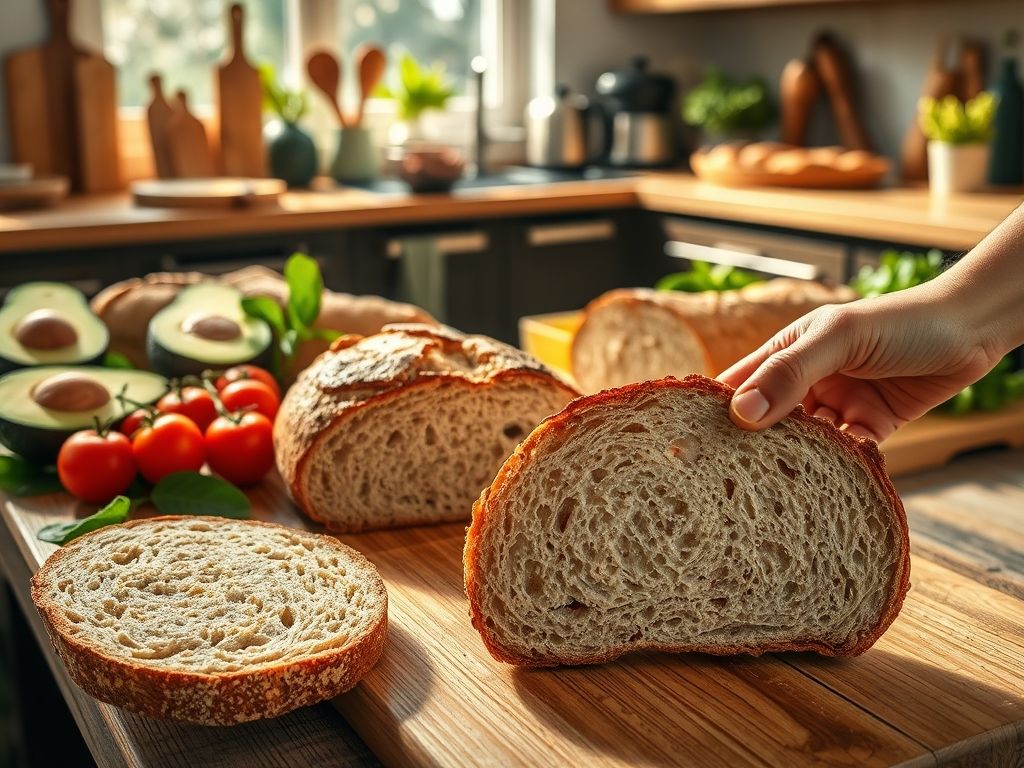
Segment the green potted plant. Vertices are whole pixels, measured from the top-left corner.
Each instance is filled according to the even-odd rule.
[[[314,141],[298,124],[308,109],[307,97],[304,91],[288,89],[281,84],[272,66],[268,64],[261,64],[259,70],[263,94],[264,110],[275,114],[279,119],[267,125],[266,134],[268,149],[268,162],[271,175],[285,181],[289,187],[307,187],[316,175],[318,170],[317,153]]]
[[[752,139],[769,127],[776,118],[776,109],[763,79],[753,77],[741,82],[732,79],[716,67],[710,67],[702,83],[688,92],[683,100],[682,115],[687,124],[701,128],[707,136],[720,139],[737,138]]]
[[[397,86],[392,88],[382,84],[377,89],[374,95],[380,98],[392,99],[396,102],[398,122],[393,125],[389,137],[391,144],[400,145],[409,140],[423,140],[423,132],[420,120],[425,111],[432,109],[443,109],[455,91],[442,64],[436,63],[428,67],[420,63],[411,54],[405,53],[399,61]]]
[[[937,99],[924,97],[918,103],[918,120],[923,133],[928,140],[927,148],[930,190],[937,196],[946,196],[956,193],[973,191],[984,185],[988,165],[993,119],[997,101],[991,92],[982,92],[965,103],[952,95]]]

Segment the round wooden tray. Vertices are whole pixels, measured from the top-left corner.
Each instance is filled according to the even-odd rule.
[[[831,189],[859,189],[877,186],[890,171],[890,163],[885,157],[868,153],[859,153],[861,161],[854,167],[843,167],[832,164],[845,153],[829,148],[805,149],[778,145],[774,153],[785,153],[789,161],[785,170],[765,171],[765,161],[744,166],[738,159],[729,159],[729,153],[722,152],[722,147],[701,148],[691,155],[690,164],[695,174],[703,180],[725,186],[740,187],[765,186]],[[744,147],[735,145],[728,150],[737,154]]]
[[[134,182],[131,188],[136,205],[151,207],[195,208],[212,208],[216,209],[273,204],[286,189],[286,183],[278,179],[256,178],[226,178],[145,180]]]
[[[61,176],[44,176],[21,181],[13,181],[0,183],[0,210],[10,210],[53,206],[68,195],[69,189],[69,181],[67,177]]]

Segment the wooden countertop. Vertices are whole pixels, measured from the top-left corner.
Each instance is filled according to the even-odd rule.
[[[286,193],[278,205],[251,209],[220,211],[178,210],[135,207],[127,194],[70,199],[54,209],[0,213],[0,252],[94,247],[359,227],[413,225],[418,223],[566,213],[605,209],[640,207],[651,211],[689,215],[897,243],[961,250],[969,249],[1024,199],[1021,191],[993,192],[959,196],[937,204],[924,189],[885,189],[869,191],[823,191],[768,189],[732,189],[706,184],[683,172],[660,172],[625,178],[467,190],[454,195],[379,195],[359,189]]]
[[[597,764],[647,763],[656,750],[660,765],[701,757],[744,763],[769,750],[789,765],[1010,765],[1024,750],[1024,459],[1024,451],[1001,450],[961,457],[945,468],[903,477],[897,482],[909,514],[914,561],[913,589],[901,616],[875,648],[856,660],[844,662],[802,654],[716,660],[698,656],[635,655],[605,667],[517,674],[490,660],[480,648],[452,648],[462,630],[448,624],[448,616],[416,624],[416,604],[436,598],[455,605],[464,625],[464,596],[420,566],[430,556],[441,558],[459,574],[460,526],[419,529],[403,547],[386,544],[391,532],[346,537],[347,543],[363,547],[380,567],[392,595],[392,630],[384,662],[360,687],[335,702],[367,742],[363,743],[328,705],[316,706],[275,720],[210,730],[149,720],[97,702],[75,688],[52,653],[28,596],[28,577],[55,547],[33,538],[41,525],[73,517],[75,504],[59,495],[5,501],[0,518],[0,564],[33,628],[95,758],[103,765],[190,767],[204,763],[215,746],[219,765],[258,768],[287,764],[376,765],[367,743],[386,764],[397,760],[468,766],[499,755],[478,751],[503,735],[490,730],[526,706],[531,718],[506,749],[520,749],[518,760],[546,751],[554,765],[571,754]],[[518,698],[510,709],[485,716],[472,697],[439,711],[429,700],[429,688],[440,684],[439,674],[469,653],[481,676],[481,692],[500,697],[502,685],[514,685]],[[276,482],[252,491],[255,516],[297,526],[308,526],[289,504],[281,502]],[[648,692],[639,707],[627,707],[599,681],[622,683],[635,677]],[[661,665],[689,686],[679,698],[648,681]],[[740,742],[714,722],[716,710],[741,707]],[[668,712],[691,711],[686,732],[663,727]],[[625,726],[634,739],[624,752],[609,751],[609,742]],[[409,677],[403,665],[414,657],[425,677]],[[923,693],[910,699],[899,692],[911,684]],[[373,727],[390,710],[392,728]],[[788,735],[781,743],[773,740],[779,729]],[[705,752],[710,744],[725,751]]]

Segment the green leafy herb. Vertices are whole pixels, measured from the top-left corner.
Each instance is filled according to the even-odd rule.
[[[151,501],[162,513],[172,515],[187,515],[216,516],[238,519],[244,519],[249,517],[251,506],[247,496],[235,486],[220,478],[189,471],[182,471],[165,476],[154,487],[151,494]]]
[[[863,297],[872,297],[916,286],[928,281],[939,275],[943,269],[943,254],[934,248],[926,253],[902,252],[891,249],[882,253],[878,266],[865,265],[851,281],[850,285]]]
[[[306,112],[308,107],[308,99],[305,91],[287,89],[280,82],[272,65],[265,62],[258,66],[259,75],[263,93],[263,109],[279,116],[284,123],[294,124],[298,122]]]
[[[395,88],[390,88],[382,84],[373,92],[375,97],[392,99],[397,102],[399,120],[416,121],[423,112],[429,109],[443,109],[455,91],[450,82],[442,63],[438,62],[429,67],[422,65],[410,54],[405,53],[399,61],[399,85]]]
[[[128,497],[118,496],[97,512],[90,516],[81,520],[64,523],[51,524],[42,528],[37,534],[37,539],[61,545],[65,545],[74,539],[105,526],[123,523],[131,512],[132,504]]]
[[[775,120],[776,110],[764,81],[759,78],[753,77],[741,82],[734,81],[717,68],[713,67],[708,70],[703,82],[686,95],[683,102],[683,118],[688,124],[701,127],[708,132],[715,135],[742,134],[754,134],[767,128]]]
[[[952,94],[940,99],[922,97],[918,103],[918,119],[921,130],[928,139],[951,144],[969,144],[986,143],[991,140],[993,131],[992,125],[998,100],[992,93],[983,91],[965,103]]]
[[[738,268],[725,265],[712,265],[706,262],[692,261],[690,271],[670,274],[660,279],[655,286],[656,290],[689,292],[718,291],[737,289],[761,281],[760,277],[754,273]]]
[[[993,369],[978,381],[967,387],[952,398],[941,405],[936,409],[954,415],[960,415],[976,411],[997,411],[1024,397],[1024,370],[1013,371],[1011,357],[1004,357]]]
[[[322,278],[317,261],[304,254],[296,253],[287,262],[284,269],[284,275],[289,288],[289,296],[287,306],[287,313],[292,328],[311,327],[319,315],[323,286]]]
[[[28,461],[18,456],[8,455],[0,455],[0,491],[13,497],[30,496],[63,491],[55,467],[36,463]]]
[[[103,367],[114,369],[122,369],[129,370],[135,367],[127,356],[115,351],[107,351],[102,362]]]

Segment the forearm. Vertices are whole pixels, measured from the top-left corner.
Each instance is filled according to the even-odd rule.
[[[1001,355],[1024,343],[1024,204],[1012,213],[961,260],[933,282],[936,298],[961,307],[972,330],[978,332],[978,342]]]

